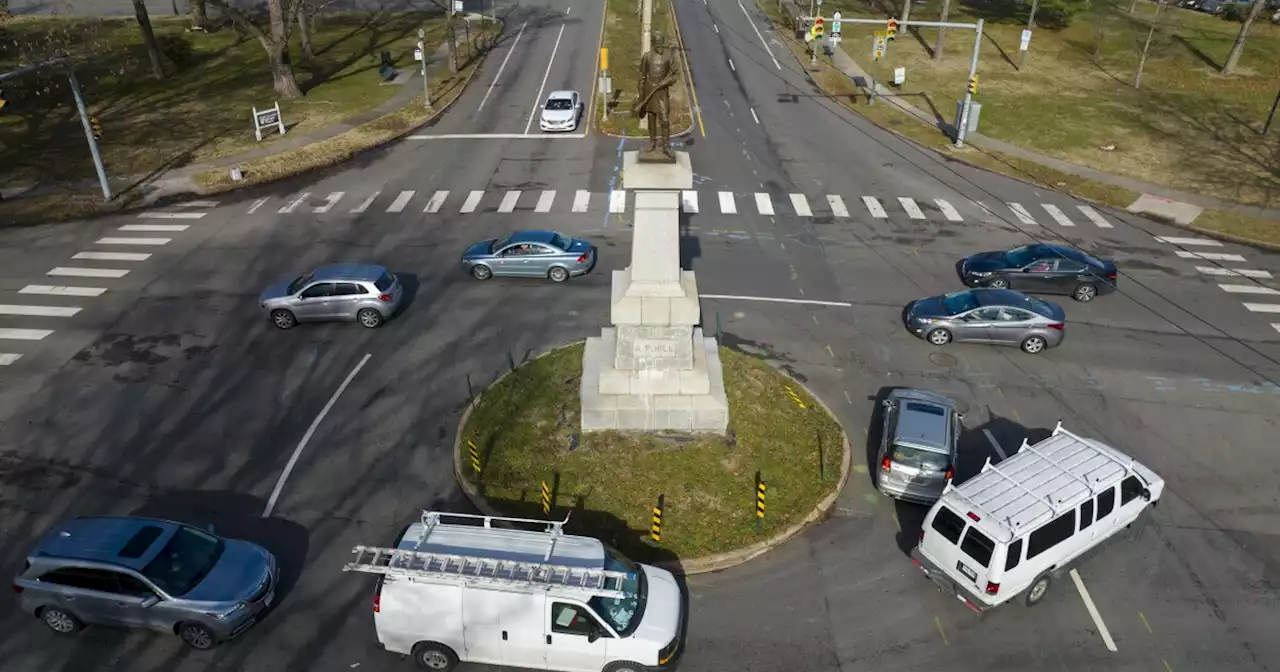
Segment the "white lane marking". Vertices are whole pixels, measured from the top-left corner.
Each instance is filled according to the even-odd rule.
[[[1091,207],[1086,205],[1080,205],[1076,207],[1083,214],[1093,223],[1099,227],[1104,228],[1114,228],[1114,226],[1109,222],[1099,213]]]
[[[345,194],[345,192],[338,191],[328,194],[325,203],[314,208],[313,212],[319,214],[328,213]]]
[[[118,231],[133,232],[182,232],[190,228],[190,225],[180,224],[143,224],[141,225],[125,225],[118,227]]]
[[[1109,651],[1117,652],[1118,650],[1109,632],[1076,569],[1071,569],[1069,573],[1076,587],[1106,646]]]
[[[699,297],[705,299],[740,300],[748,301],[769,302],[810,305],[819,305],[839,307],[852,307],[851,303],[843,302],[800,299],[730,295],[708,294],[700,294]]]
[[[625,190],[617,189],[610,192],[609,201],[609,212],[612,214],[620,214],[625,212],[626,202],[626,194]]]
[[[841,196],[837,195],[827,195],[826,197],[835,217],[840,218],[845,218],[849,217],[849,212]]]
[[[1001,461],[1007,459],[1007,456],[997,440],[988,428],[984,428],[983,432],[991,445],[1000,457]]]
[[[174,207],[191,207],[212,208],[217,206],[219,202],[211,200],[196,200],[183,203],[174,204]]]
[[[304,192],[292,201],[291,201],[284,206],[278,209],[278,214],[290,214],[310,196],[310,192]]]
[[[1066,227],[1074,227],[1075,225],[1066,215],[1062,210],[1055,205],[1051,204],[1041,204],[1044,210],[1060,225]]]
[[[399,194],[388,208],[386,212],[393,213],[398,213],[403,211],[416,192],[411,190],[401,191]]]
[[[34,316],[37,317],[72,317],[82,310],[76,307],[42,306],[26,305],[0,305],[0,315]]]
[[[1220,241],[1204,238],[1174,237],[1155,237],[1155,241],[1166,243],[1180,245],[1222,247],[1223,245]]]
[[[1271,326],[1279,332],[1280,332],[1280,323],[1271,323]]]
[[[762,215],[771,216],[775,214],[771,200],[768,194],[758,192],[754,194],[755,201],[759,214]]]
[[[426,213],[438,213],[450,192],[447,190],[437,190],[430,198],[423,212]]]
[[[526,125],[525,134],[528,134],[533,120],[542,107],[543,93],[551,69],[566,25],[562,24],[559,31],[542,81],[539,88],[538,93]]]
[[[738,3],[742,12],[748,19],[754,31],[775,65],[776,69],[781,70],[781,67],[755,23],[751,18],[745,7],[740,0]]]
[[[0,340],[17,340],[36,341],[41,340],[54,332],[52,330],[9,328],[0,328]]]
[[[61,296],[95,297],[107,292],[107,288],[76,286],[60,286],[28,285],[17,292],[22,294]]]
[[[5,366],[12,365],[22,357],[22,354],[6,353],[0,353],[0,366]]]
[[[81,260],[112,261],[144,261],[150,258],[153,254],[147,253],[96,252],[81,252],[73,255],[72,259]]]
[[[351,214],[357,214],[364,213],[369,208],[372,203],[380,194],[380,192],[375,192],[368,197],[355,208],[350,211]]]
[[[961,216],[956,208],[946,200],[939,198],[934,199],[934,201],[937,206],[946,218],[948,221],[957,222],[963,221]]]
[[[200,212],[143,212],[138,214],[138,218],[151,219],[201,219],[208,213]]]
[[[752,116],[755,123],[760,124],[759,118],[758,117],[754,109],[755,108],[749,108],[750,111]]]
[[[1038,225],[1037,222],[1027,209],[1020,204],[1016,203],[1007,203],[1008,206],[1013,213],[1023,224],[1030,225]]]
[[[270,199],[267,198],[260,198],[255,200],[247,212],[247,214],[253,214]]]
[[[716,33],[719,34],[718,24],[713,24],[713,28]],[[704,0],[704,5],[706,4]]]
[[[1216,253],[1203,253],[1179,250],[1175,251],[1177,257],[1188,259],[1198,259],[1220,261],[1244,262],[1245,258],[1239,254]]]
[[[812,211],[807,201],[807,198],[802,194],[792,193],[790,196],[791,203],[798,216],[807,217],[812,217]]]
[[[732,71],[736,72],[736,69],[731,58],[727,60],[730,67]]]
[[[520,196],[522,192],[519,190],[508,190],[504,196],[497,210],[500,213],[509,213],[513,212],[518,202]]]
[[[130,270],[122,269],[114,269],[71,267],[55,267],[46,273],[46,275],[53,276],[76,277],[120,278],[128,274]]]
[[[543,190],[535,206],[535,212],[540,213],[545,213],[550,212],[553,204],[556,192],[555,190]]]
[[[483,191],[471,191],[461,207],[459,213],[471,213],[475,211],[484,193]]]
[[[1257,285],[1219,284],[1218,286],[1224,291],[1231,293],[1246,294],[1269,295],[1280,296],[1280,290],[1273,289],[1265,286]]]
[[[533,140],[537,141],[550,140],[584,139],[589,135],[585,131],[581,133],[529,134],[521,133],[487,133],[465,134],[441,134],[435,135],[425,134],[405,136],[405,139],[427,141],[431,140],[490,139],[525,140]]]
[[[732,192],[720,191],[718,193],[718,197],[720,208],[722,214],[736,214],[736,203]]]
[[[1273,313],[1280,313],[1280,304],[1243,303],[1245,308],[1252,312]]]
[[[572,212],[585,212],[588,210],[590,198],[590,192],[586,190],[577,190],[575,196],[572,208]]]
[[[867,196],[862,196],[862,200],[865,206],[873,217],[881,219],[887,218],[887,214],[886,212],[880,203],[875,197]]]
[[[908,214],[911,219],[917,219],[915,220],[925,219],[925,215],[913,199],[905,197],[898,197],[897,199]]]
[[[1195,266],[1196,271],[1209,275],[1222,276],[1245,277],[1260,279],[1270,279],[1274,276],[1269,272],[1264,270],[1234,269],[1230,269],[1219,267],[1199,266]]]
[[[681,195],[682,199],[682,212],[694,214],[699,213],[698,198],[698,192],[693,190],[683,190]]]
[[[367,352],[343,381],[314,420],[296,447],[288,462],[280,476],[270,496],[262,515],[263,519],[269,517],[274,509],[285,483],[292,471],[300,455],[323,420],[345,390],[371,357]]]
[[[494,78],[489,86],[476,111],[478,113],[482,110],[507,64],[515,50],[526,26],[527,22],[521,24],[519,31],[508,52],[504,58]]]
[[[113,245],[129,245],[152,246],[161,246],[169,243],[173,239],[167,238],[145,238],[123,237],[103,237],[94,244]]]

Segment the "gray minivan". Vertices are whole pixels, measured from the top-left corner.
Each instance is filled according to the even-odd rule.
[[[178,635],[192,648],[204,650],[240,634],[254,624],[273,601],[279,577],[276,558],[264,548],[248,542],[221,538],[210,532],[175,522],[142,518],[84,517],[64,522],[50,531],[29,555],[24,569],[12,585],[23,610],[41,619],[54,633],[71,634],[88,624],[141,628]]]
[[[950,398],[923,390],[902,388],[893,390],[884,401],[883,424],[877,460],[879,464],[877,487],[884,494],[904,501],[928,505],[940,498],[946,485],[953,478],[961,416],[956,409],[956,403]]]

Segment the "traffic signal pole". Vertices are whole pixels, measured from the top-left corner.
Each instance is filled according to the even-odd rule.
[[[962,148],[966,137],[974,89],[971,85],[976,75],[984,23],[984,19],[978,19],[976,27],[976,37],[966,84],[965,95],[959,122],[956,130],[955,143],[956,148]]]

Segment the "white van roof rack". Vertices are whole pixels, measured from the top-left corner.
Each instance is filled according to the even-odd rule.
[[[538,590],[581,591],[588,598],[594,596],[622,598],[634,595],[624,590],[625,581],[635,577],[626,572],[606,570],[602,568],[561,565],[547,562],[552,556],[557,541],[564,536],[562,528],[568,521],[551,522],[540,520],[432,512],[424,512],[422,518],[423,530],[416,545],[421,549],[442,524],[442,517],[458,517],[482,521],[483,527],[490,528],[494,522],[546,525],[547,547],[542,563],[455,553],[432,552],[401,548],[366,546],[357,546],[352,549],[355,559],[345,564],[342,570],[384,575],[443,580],[469,585]]]

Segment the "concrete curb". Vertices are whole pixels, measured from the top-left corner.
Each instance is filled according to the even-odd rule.
[[[811,524],[824,518],[832,508],[847,483],[850,471],[852,453],[847,434],[841,426],[843,452],[839,478],[835,489],[827,496],[823,498],[805,518],[764,541],[737,550],[690,559],[659,563],[656,565],[676,574],[690,575],[713,572],[737,566],[757,557],[790,540]],[[483,394],[479,394],[465,409],[458,423],[453,449],[453,463],[455,479],[468,501],[484,515],[497,516],[503,515],[489,504],[464,474],[460,450],[463,439],[462,431],[473,410],[482,400]],[[837,418],[825,403],[806,386],[784,371],[769,365],[777,372],[808,393],[832,419]],[[521,364],[518,368],[559,350],[577,345],[583,341],[576,341],[569,344],[555,347]],[[494,386],[515,371],[511,370],[498,377],[488,387]]]

